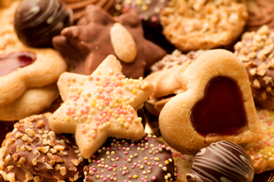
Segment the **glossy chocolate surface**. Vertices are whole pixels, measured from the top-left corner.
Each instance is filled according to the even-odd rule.
[[[142,140],[134,142],[130,140],[117,139],[113,138],[109,138],[101,148],[92,156],[91,161],[88,167],[88,171],[85,171],[85,176],[86,182],[105,181],[117,181],[121,182],[128,181],[145,181],[149,182],[156,181],[158,182],[175,181],[176,171],[171,153],[168,147],[161,141],[155,137],[150,135],[146,135]]]
[[[24,67],[29,65],[33,63],[36,59],[36,55],[35,53],[27,52],[14,52],[16,53],[4,54],[0,55],[0,76],[3,76],[8,74],[14,71],[18,68]]]
[[[191,171],[186,176],[189,182],[210,182],[214,181],[223,182],[251,182],[253,178],[254,174],[253,164],[250,157],[243,148],[238,145],[231,142],[225,141],[221,141],[219,142],[213,143],[209,146],[200,150],[195,157],[193,162]]]
[[[245,110],[243,103],[242,94],[238,87],[236,82],[230,78],[222,76],[217,76],[219,77],[212,78],[207,85],[204,92],[204,98],[196,103],[192,109],[191,117],[191,121],[193,126],[197,132],[204,136],[217,135],[229,135],[238,134],[243,127],[247,124],[247,120]]]
[[[14,24],[15,30],[19,39],[25,44],[29,46],[38,47],[47,47],[52,45],[51,38],[61,33],[62,29],[72,24],[71,12],[66,8],[65,4],[57,0],[23,0],[19,5],[15,13]]]

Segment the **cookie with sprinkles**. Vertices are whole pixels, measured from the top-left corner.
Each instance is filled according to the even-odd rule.
[[[253,162],[254,168],[256,173],[261,173],[265,171],[272,170],[274,169],[274,139],[273,141],[274,135],[274,112],[269,110],[259,109],[257,109],[258,117],[261,124],[261,128],[263,132],[264,136],[263,139],[258,142],[254,142],[245,144],[244,147],[247,151],[249,155],[250,155]]]
[[[51,115],[51,112],[39,115],[35,115],[21,120],[14,125],[14,130],[8,134],[6,140],[2,143],[2,147],[0,150],[0,173],[4,178],[5,180],[13,182],[18,181],[32,181],[36,182],[46,180],[56,180],[60,181],[64,180],[71,181],[75,181],[83,174],[84,168],[87,164],[87,162],[81,155],[79,149],[76,144],[73,135],[63,135],[55,134],[49,127],[48,119]]]
[[[176,177],[176,170],[172,156],[170,148],[167,146],[155,136],[148,134],[141,139],[142,140],[135,141],[120,139],[113,138],[109,138],[101,148],[91,157],[90,162],[88,169],[84,172],[85,176],[85,182],[104,181],[122,181],[126,182],[131,181],[135,181],[150,182],[155,181],[160,182],[175,181]]]
[[[54,112],[50,119],[50,125],[53,131],[57,133],[75,133],[76,141],[84,158],[90,158],[104,143],[108,137],[124,138],[134,140],[140,140],[144,135],[144,129],[139,116],[138,118],[136,111],[143,106],[143,102],[150,96],[153,91],[153,85],[149,82],[143,81],[141,77],[139,80],[125,78],[121,71],[121,65],[114,55],[109,55],[90,76],[71,73],[63,73],[60,77],[57,84],[64,103],[58,110]]]

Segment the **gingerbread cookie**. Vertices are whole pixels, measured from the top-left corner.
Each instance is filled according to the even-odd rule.
[[[136,111],[143,106],[143,103],[153,91],[153,86],[148,82],[144,81],[140,78],[139,80],[130,79],[126,78],[121,72],[121,66],[118,60],[113,55],[109,55],[90,76],[71,73],[63,73],[58,80],[58,86],[64,103],[58,110],[54,112],[50,119],[50,125],[53,131],[57,133],[75,133],[76,141],[80,149],[82,155],[86,158],[90,158],[96,150],[102,146],[108,137],[125,138],[125,139],[140,140],[144,135],[144,129],[141,122],[141,118],[137,116]]]
[[[103,60],[110,54],[115,54],[120,61],[121,61],[123,74],[127,77],[132,78],[137,78],[142,77],[147,74],[151,65],[160,59],[165,55],[165,51],[158,46],[147,40],[143,37],[143,30],[137,13],[133,11],[126,13],[115,19],[113,18],[100,8],[93,5],[91,5],[86,8],[86,15],[74,26],[63,29],[60,36],[54,37],[53,42],[54,46],[63,56],[68,63],[74,68],[74,72],[88,75],[92,73]]]
[[[66,7],[64,3],[62,3],[58,0],[38,0],[40,1],[32,0],[22,0],[16,10],[14,17],[14,27],[18,37],[24,44],[28,46],[39,47],[47,47],[52,46],[52,38],[57,35],[59,35],[62,29],[72,24],[72,13]]]
[[[270,28],[274,28],[274,11],[273,13],[274,1],[272,0],[247,0],[248,10],[249,15],[246,27],[247,32],[248,31],[257,31],[261,26],[266,25]]]
[[[247,8],[244,0],[233,0],[229,1],[225,0],[210,0],[208,1],[204,0],[199,1],[191,0],[193,1],[179,0],[172,0],[167,7],[163,9],[160,17],[163,28],[163,33],[168,40],[178,48],[184,51],[203,49],[208,49],[228,45],[234,41],[242,32],[247,20],[248,16]]]
[[[65,62],[59,53],[52,49],[38,49],[27,47],[20,42],[17,37],[13,27],[13,16],[19,2],[14,2],[7,8],[0,10],[0,21],[1,25],[0,36],[1,37],[0,46],[0,120],[10,120],[8,121],[18,120],[33,114],[38,113],[47,107],[58,97],[59,93],[56,86],[53,86],[56,82],[60,74],[66,70],[67,66]],[[32,98],[37,100],[29,100],[26,98]],[[11,113],[17,110],[16,114]],[[14,111],[10,108],[16,109]],[[33,95],[27,94],[28,92]],[[35,104],[33,105],[27,103],[29,103]]]
[[[220,142],[213,143],[207,147],[200,150],[196,155],[193,162],[191,171],[187,174],[187,178],[189,182],[214,181],[225,181],[252,182],[254,175],[254,171],[251,158],[244,149],[240,146],[231,142],[225,141],[218,141]]]
[[[236,143],[244,143],[261,140],[262,135],[250,89],[247,74],[244,67],[240,61],[235,55],[228,51],[219,49],[207,51],[199,56],[196,60],[185,69],[181,73],[178,71],[176,76],[181,78],[180,80],[183,86],[182,92],[171,98],[164,106],[159,115],[159,126],[163,139],[172,147],[182,153],[194,153],[213,142],[221,140],[227,140]],[[170,76],[169,80],[176,75],[176,70]],[[178,67],[179,70],[182,68]]]
[[[147,181],[155,181],[159,182],[174,181],[176,180],[177,172],[172,156],[172,152],[170,151],[170,147],[167,146],[155,136],[148,134],[141,139],[142,140],[135,141],[120,139],[113,138],[109,138],[104,144],[91,158],[91,162],[88,167],[88,169],[85,173],[85,182],[93,182],[98,180],[99,177],[103,181],[107,181],[108,179],[111,181],[125,181],[129,180],[136,181],[141,181],[141,179],[145,179]],[[107,165],[107,169],[103,170]],[[98,174],[97,171],[102,171]]]
[[[14,130],[10,133],[2,144],[2,148],[0,150],[0,172],[6,181],[29,181],[33,180],[35,182],[46,180],[56,180],[61,181],[66,179],[70,181],[76,181],[83,173],[84,167],[87,163],[87,161],[83,159],[72,135],[62,135],[56,134],[50,129],[48,120],[51,115],[50,113],[45,113],[47,114],[36,115],[23,119],[14,125]]]
[[[266,26],[262,26],[257,32],[247,32],[242,35],[242,40],[238,42],[235,46],[235,53],[245,66],[248,74],[253,95],[256,104],[257,104],[264,108],[270,109],[274,109],[274,100],[272,88],[274,87],[274,81],[273,83],[274,73],[274,69],[273,71],[274,66],[273,62],[274,48],[274,32]]]
[[[85,15],[85,8],[90,4],[92,4],[100,7],[106,11],[108,11],[113,5],[115,1],[116,0],[60,0],[66,3],[67,8],[71,9],[73,12],[73,21],[76,22]]]

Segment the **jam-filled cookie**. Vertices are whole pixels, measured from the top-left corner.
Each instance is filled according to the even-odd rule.
[[[6,140],[2,143],[2,147],[0,150],[0,172],[6,181],[30,181],[39,182],[45,180],[56,180],[60,181],[63,180],[76,181],[83,173],[84,167],[87,163],[81,155],[79,149],[76,144],[73,135],[60,135],[53,132],[49,126],[48,120],[51,115],[50,113],[44,113],[46,114],[35,115],[21,120],[14,125],[14,130],[8,134]]]
[[[199,56],[197,59],[181,72],[179,71],[169,75],[169,78],[159,78],[158,83],[163,79],[175,80],[171,78],[177,76],[183,84],[182,91],[170,99],[164,106],[159,115],[159,126],[163,139],[172,147],[182,153],[194,153],[213,142],[221,140],[227,140],[236,143],[243,143],[261,140],[262,134],[256,112],[246,71],[240,60],[232,53],[228,51],[219,49],[207,51]],[[155,90],[158,88],[155,85]],[[182,69],[180,66],[178,70]]]
[[[31,48],[24,45],[22,43],[17,37],[13,27],[14,13],[18,5],[17,0],[7,8],[1,9],[0,14],[1,29],[0,34],[1,39],[0,44],[0,116],[0,120],[11,121],[18,120],[33,114],[38,113],[47,107],[58,97],[59,93],[56,85],[55,84],[61,73],[65,71],[67,67],[66,63],[58,52],[50,48],[42,49]]]
[[[244,0],[203,0],[199,1],[193,0],[172,0],[167,7],[163,9],[160,17],[163,28],[163,33],[168,40],[178,48],[185,51],[193,50],[214,48],[228,45],[235,41],[242,32],[247,20],[248,16],[247,8]]]

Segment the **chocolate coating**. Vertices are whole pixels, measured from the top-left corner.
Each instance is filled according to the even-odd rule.
[[[132,36],[136,44],[137,54],[135,58],[132,62],[128,63],[121,61],[122,71],[125,76],[129,78],[135,78],[144,77],[148,72],[151,65],[162,58],[166,54],[164,50],[155,44],[147,40],[143,36],[143,31],[142,26],[139,20],[138,15],[135,11],[131,11],[115,18],[115,19],[108,14],[102,9],[94,5],[89,5],[86,9],[86,15],[78,21],[77,26],[73,26],[63,29],[60,36],[53,37],[53,41],[54,47],[60,52],[67,62],[70,65],[74,68],[74,72],[87,75],[90,75],[109,54],[115,55],[114,49],[110,37],[110,30],[114,23],[120,23]]]
[[[222,76],[218,76],[211,79],[207,85],[205,89],[204,98],[195,104],[192,109],[191,116],[191,120],[192,124],[196,131],[204,136],[215,135],[237,135],[241,130],[247,124],[247,120],[241,92],[235,80],[230,79],[232,78]]]
[[[190,173],[187,173],[187,178],[189,182],[203,182],[220,181],[247,182],[251,182],[254,176],[254,172],[253,165],[252,161],[250,157],[243,148],[238,145],[231,142],[225,141],[221,141],[219,142],[213,143],[207,147],[200,150],[200,152],[195,156]]]
[[[176,177],[176,171],[170,149],[161,141],[155,137],[150,135],[146,135],[142,140],[133,142],[134,141],[120,139],[110,138],[105,143],[92,157],[87,171],[85,171],[85,182],[92,182],[100,180],[105,181],[105,180],[116,181],[145,181],[149,182],[156,181],[158,182],[175,181]]]
[[[87,161],[83,159],[72,135],[64,135],[56,134],[50,129],[48,121],[50,115],[48,112],[47,114],[32,116],[28,118],[21,120],[14,125],[14,130],[3,144],[4,147],[0,150],[3,157],[0,161],[4,161],[4,171],[8,177],[14,175],[16,181],[22,181],[33,178],[50,180],[51,179],[63,180],[68,179],[71,181],[75,181],[83,173],[83,169],[87,162]]]
[[[53,45],[51,39],[55,36],[60,34],[61,30],[66,27],[71,25],[72,21],[71,12],[66,8],[65,4],[60,2],[57,0],[23,0],[19,5],[15,13],[14,23],[14,27],[18,37],[25,45],[36,47],[45,47]]]

